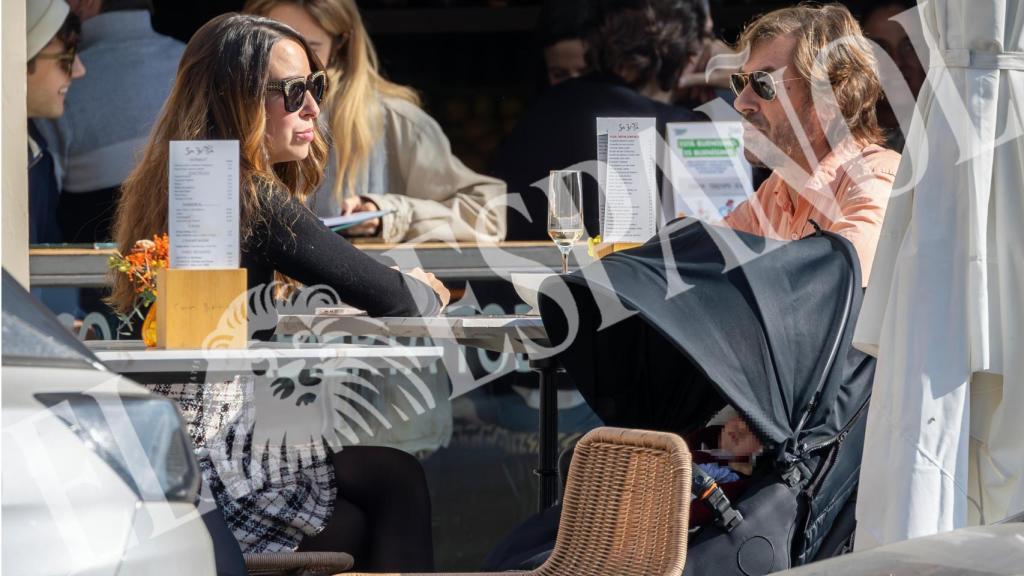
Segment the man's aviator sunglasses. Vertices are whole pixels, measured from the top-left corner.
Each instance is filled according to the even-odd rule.
[[[737,97],[741,94],[748,84],[749,84],[756,95],[766,101],[773,101],[777,95],[776,84],[784,83],[795,78],[791,78],[782,80],[777,80],[767,71],[760,70],[747,73],[733,73],[730,77],[730,86]]]
[[[327,77],[325,71],[318,71],[305,78],[299,77],[278,81],[269,81],[267,87],[267,91],[279,91],[283,93],[286,112],[294,113],[302,107],[307,89],[317,104],[321,104],[327,89]]]

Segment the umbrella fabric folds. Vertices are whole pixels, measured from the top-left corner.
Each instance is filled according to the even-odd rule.
[[[1019,0],[931,0],[920,2],[920,18],[930,54],[930,73],[918,100],[918,114],[910,129],[896,186],[888,208],[869,287],[855,336],[854,345],[879,357],[867,429],[858,503],[856,546],[861,549],[977,523],[992,523],[1024,508],[1024,141],[1021,137],[1024,115],[1024,4]]]

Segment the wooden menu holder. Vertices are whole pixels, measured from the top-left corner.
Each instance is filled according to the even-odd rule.
[[[615,243],[600,243],[595,245],[593,251],[595,259],[599,260],[612,253],[637,247],[642,245],[642,243],[622,242],[617,242]]]
[[[184,269],[166,268],[157,274],[157,347],[167,349],[200,349],[218,348],[245,349],[248,341],[247,310],[247,269]]]

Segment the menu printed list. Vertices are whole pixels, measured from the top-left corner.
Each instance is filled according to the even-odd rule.
[[[239,267],[239,146],[237,140],[207,140],[203,141],[171,141],[169,153],[169,218],[170,268],[213,269],[234,269]]]

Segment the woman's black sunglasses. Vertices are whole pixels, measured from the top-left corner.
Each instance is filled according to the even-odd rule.
[[[741,94],[748,84],[749,84],[756,95],[766,101],[773,101],[777,95],[776,84],[783,83],[796,78],[792,78],[781,80],[775,80],[769,72],[760,70],[747,73],[733,73],[730,77],[730,86],[737,97]]]
[[[293,113],[302,108],[306,91],[310,92],[317,104],[321,104],[327,89],[327,77],[325,71],[318,71],[305,78],[300,77],[278,81],[269,81],[267,87],[267,91],[279,91],[283,93],[286,112]]]

